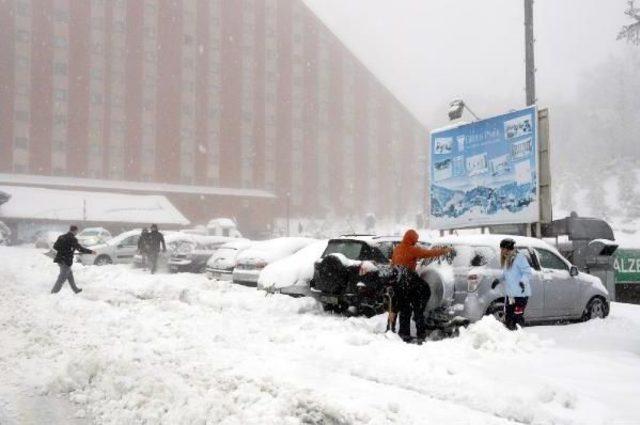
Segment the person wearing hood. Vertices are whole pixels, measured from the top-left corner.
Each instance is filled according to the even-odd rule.
[[[146,268],[148,264],[149,242],[149,231],[147,227],[143,228],[140,236],[138,240],[138,252],[142,257],[143,267]]]
[[[492,288],[493,290],[500,283],[504,283],[504,290],[506,298],[505,311],[505,326],[510,330],[517,330],[517,325],[524,326],[524,314],[529,298],[531,294],[530,281],[533,271],[526,257],[515,249],[516,242],[510,238],[505,238],[500,243],[502,274],[501,279],[494,281]]]
[[[151,225],[151,230],[149,233],[147,238],[148,242],[148,250],[147,254],[149,259],[150,264],[150,268],[151,274],[154,274],[157,268],[158,257],[161,248],[162,248],[162,252],[166,252],[166,247],[165,240],[163,234],[158,231],[158,227],[155,223]]]
[[[395,247],[392,254],[391,263],[400,269],[398,286],[395,290],[395,303],[393,314],[398,313],[400,325],[398,335],[406,342],[411,342],[410,327],[411,315],[413,315],[416,326],[418,343],[426,339],[426,327],[424,313],[430,297],[430,290],[428,284],[421,279],[415,271],[418,260],[443,256],[451,252],[452,248],[440,248],[428,249],[418,246],[419,235],[415,230],[411,229],[406,231],[400,244]],[[390,320],[393,324],[396,320]]]

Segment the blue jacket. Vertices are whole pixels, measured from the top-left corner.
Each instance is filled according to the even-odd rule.
[[[515,258],[511,267],[503,269],[502,280],[505,286],[505,294],[509,297],[530,297],[531,295],[530,281],[533,271],[526,258],[523,253],[517,253]],[[520,287],[520,283],[523,283],[524,288]]]

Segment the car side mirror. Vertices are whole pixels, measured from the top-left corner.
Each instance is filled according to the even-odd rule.
[[[570,276],[574,277],[578,276],[579,272],[578,268],[575,266],[571,266],[570,271]]]
[[[124,248],[124,245],[120,244],[116,246],[118,247],[116,248],[122,249],[120,248]]]

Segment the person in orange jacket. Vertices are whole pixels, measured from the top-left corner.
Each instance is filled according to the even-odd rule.
[[[406,342],[411,341],[410,328],[411,315],[413,314],[416,325],[418,343],[426,339],[426,327],[424,313],[430,297],[430,290],[428,284],[421,279],[415,271],[418,260],[442,256],[446,255],[451,252],[452,248],[441,248],[427,249],[416,246],[420,236],[415,230],[411,229],[406,231],[400,244],[396,246],[392,254],[391,264],[402,269],[402,277],[398,286],[394,292],[395,299],[390,310],[390,316],[398,313],[400,325],[398,335]],[[390,323],[395,323],[395,317],[390,317]]]

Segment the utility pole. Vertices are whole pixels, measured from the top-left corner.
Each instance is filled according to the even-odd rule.
[[[525,47],[526,69],[526,101],[527,107],[536,104],[535,74],[534,45],[533,14],[533,0],[524,0],[525,14]]]

